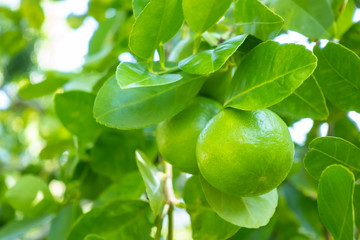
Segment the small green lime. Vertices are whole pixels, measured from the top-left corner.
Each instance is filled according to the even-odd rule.
[[[283,120],[274,113],[269,110],[261,110],[249,112],[229,108],[221,111],[210,121],[201,133],[199,137],[196,150],[198,163],[201,175],[214,187],[226,193],[237,196],[254,196],[266,193],[277,187],[287,176],[292,166],[294,151],[294,146],[287,127]]]
[[[172,118],[162,122],[158,125],[156,137],[159,150],[163,158],[177,168],[184,172],[195,174],[199,172],[196,159],[196,145],[199,135],[211,118],[215,116],[221,109],[221,105],[215,101],[202,97],[196,97],[184,110]]]

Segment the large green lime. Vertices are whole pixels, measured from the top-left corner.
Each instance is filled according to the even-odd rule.
[[[266,193],[277,187],[286,177],[289,172],[293,162],[294,146],[287,127],[283,120],[274,113],[269,110],[261,110],[249,112],[229,108],[221,111],[211,120],[201,133],[198,140],[196,152],[200,172],[205,179],[214,187],[228,194],[239,196],[254,196]]]
[[[156,137],[159,150],[163,158],[177,168],[184,172],[195,174],[199,172],[196,160],[196,156],[195,152],[197,140],[201,131],[202,131],[211,118],[215,116],[220,110],[222,106],[218,103],[205,97],[196,97],[184,110],[172,118],[162,122],[158,125]]]

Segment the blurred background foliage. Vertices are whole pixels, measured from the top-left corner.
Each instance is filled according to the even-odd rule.
[[[127,151],[124,158],[135,158],[131,153],[136,149],[141,149],[153,158],[158,154],[154,142],[154,128],[150,127],[143,130],[121,131],[109,129],[92,122],[92,102],[98,89],[115,71],[120,59],[136,60],[136,56],[129,54],[128,39],[134,19],[131,0],[91,0],[87,1],[53,0],[13,0],[0,2],[0,229],[0,239],[12,239],[1,237],[4,232],[11,233],[13,238],[34,239],[64,239],[72,224],[83,211],[88,211],[92,205],[100,205],[119,196],[119,187],[127,186],[130,191],[122,191],[123,197],[140,197],[145,189],[138,173],[124,174],[137,167],[133,164],[123,163],[127,169],[123,174],[112,170],[111,159],[106,167],[102,162],[102,158],[117,159]],[[322,135],[340,136],[360,147],[360,133],[354,119],[359,119],[359,114],[340,111],[329,103],[330,116],[327,122],[285,118],[296,143],[296,163],[289,181],[280,190],[280,203],[276,214],[269,224],[257,231],[242,228],[232,239],[240,239],[236,236],[247,236],[246,239],[261,239],[272,234],[277,239],[320,239],[324,230],[316,214],[316,182],[310,178],[301,166],[301,161],[307,150],[307,144],[316,137]],[[165,47],[166,53],[173,61],[181,60],[192,49],[188,27],[184,27]],[[339,41],[360,56],[360,26],[358,22],[352,24]],[[177,209],[177,239],[189,239],[191,235],[189,218],[184,211]],[[233,23],[228,15],[223,22],[212,28],[214,35],[209,35],[200,47],[207,48]],[[61,116],[61,107],[69,108],[83,117],[86,124],[81,126],[62,121],[76,116]],[[83,11],[64,11],[68,30],[63,32],[64,23],[58,23],[52,16],[65,7],[82,5]],[[51,37],[55,33],[73,33],[73,38],[62,45],[66,48],[55,49]],[[175,171],[174,182],[176,194],[181,197],[187,175]],[[55,100],[61,102],[58,109],[54,105],[54,93],[79,89],[77,96]],[[67,100],[75,98],[83,99],[75,103]],[[57,63],[58,54],[64,58],[61,63]],[[181,46],[175,46],[179,39],[184,39]],[[77,30],[82,38],[75,34]]]

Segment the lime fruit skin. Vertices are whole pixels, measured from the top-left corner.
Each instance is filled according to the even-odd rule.
[[[280,185],[286,178],[292,166],[294,153],[294,145],[287,127],[281,118],[270,110],[244,111],[230,108],[226,108],[217,114],[207,125],[200,134],[196,149],[197,159],[201,175],[214,187],[223,192],[236,196],[257,196],[268,192]]]
[[[196,148],[197,140],[201,132],[212,117],[213,117],[221,110],[222,106],[215,101],[204,97],[196,97],[184,110],[172,118],[164,121],[159,124],[157,128],[156,138],[159,151],[164,160],[165,160],[180,170],[187,173],[198,174],[199,171],[196,159]]]

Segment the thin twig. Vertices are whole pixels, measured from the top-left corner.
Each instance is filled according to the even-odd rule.
[[[165,169],[166,177],[164,186],[164,190],[165,198],[166,202],[169,207],[168,212],[167,210],[168,218],[168,240],[173,240],[174,226],[174,215],[173,217],[174,205],[178,204],[173,188],[172,179],[172,166],[168,163],[165,162]]]
[[[157,218],[156,225],[157,228],[155,236],[155,240],[160,240],[161,236],[161,232],[162,228],[163,217],[159,215]]]
[[[168,216],[168,240],[173,240],[173,238],[174,232],[173,234],[174,228],[174,215],[173,217],[174,205],[172,204],[169,205]]]

